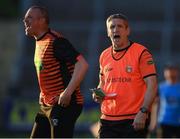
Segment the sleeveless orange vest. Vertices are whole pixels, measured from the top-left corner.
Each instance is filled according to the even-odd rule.
[[[148,50],[145,47],[137,43],[133,43],[128,49],[124,55],[120,60],[114,60],[111,54],[112,47],[110,47],[103,51],[100,57],[100,70],[104,85],[100,86],[106,94],[107,95],[112,93],[116,93],[117,95],[115,97],[104,99],[101,105],[102,119],[112,120],[133,119],[139,110],[143,102],[146,89],[146,85],[140,72],[139,66],[140,58],[141,55],[144,50]]]

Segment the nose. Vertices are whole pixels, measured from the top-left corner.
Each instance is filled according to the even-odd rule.
[[[23,20],[23,23],[26,23],[27,21],[27,19],[25,17]]]
[[[118,31],[117,30],[117,26],[114,26],[113,31],[114,32]]]

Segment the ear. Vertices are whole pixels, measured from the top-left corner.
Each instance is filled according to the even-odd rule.
[[[127,28],[127,36],[131,35],[130,34],[130,30],[131,32],[129,25]]]
[[[45,18],[41,18],[40,20],[41,24],[44,24],[46,22]]]
[[[109,29],[107,27],[107,36],[110,37]]]

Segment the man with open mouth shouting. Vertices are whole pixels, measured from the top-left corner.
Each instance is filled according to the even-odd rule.
[[[99,61],[100,63],[100,70],[99,75],[100,81],[98,87],[102,90],[105,95],[103,97],[98,95],[94,92],[92,96],[95,101],[101,103],[101,112],[100,123],[99,136],[100,138],[127,137],[146,137],[149,122],[150,118],[149,116],[151,108],[151,105],[156,95],[157,91],[157,81],[155,65],[151,54],[147,48],[140,44],[129,40],[130,29],[127,17],[122,14],[114,14],[109,16],[106,21],[108,36],[113,44],[101,53]]]

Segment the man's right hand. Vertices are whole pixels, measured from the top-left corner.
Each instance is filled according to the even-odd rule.
[[[99,96],[94,93],[96,92],[93,92],[92,95],[93,100],[98,103],[101,103],[103,101],[104,97]]]

